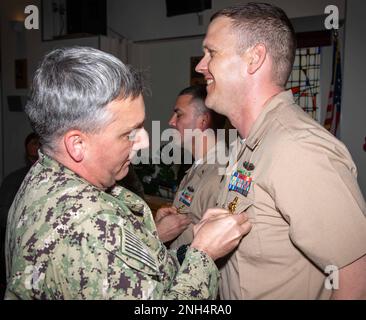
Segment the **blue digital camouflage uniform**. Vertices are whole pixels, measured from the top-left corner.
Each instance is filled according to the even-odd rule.
[[[40,158],[27,175],[17,195],[9,212],[6,240],[7,284],[6,299],[214,299],[217,293],[218,271],[213,261],[203,252],[190,248],[187,252],[185,261],[180,267],[175,251],[169,251],[159,240],[150,209],[143,200],[123,187],[115,187],[108,193],[94,186],[48,156],[40,153]]]

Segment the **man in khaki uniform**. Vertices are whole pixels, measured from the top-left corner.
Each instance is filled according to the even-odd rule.
[[[217,140],[216,129],[223,127],[224,121],[224,117],[209,109],[205,106],[204,101],[206,97],[206,89],[204,85],[196,85],[183,89],[178,95],[174,109],[174,113],[169,122],[170,126],[178,130],[183,145],[194,156],[195,161],[182,180],[176,193],[173,205],[179,212],[175,215],[171,214],[160,222],[157,223],[160,236],[164,242],[175,239],[170,245],[171,248],[178,248],[182,245],[191,243],[193,236],[193,225],[200,221],[204,212],[208,209],[216,206],[220,183],[223,177],[219,173],[218,154],[226,153],[225,141]],[[186,130],[196,130],[196,134],[193,138]],[[202,134],[206,134],[204,139],[201,140]],[[169,234],[164,236],[164,230]]]
[[[241,242],[235,253],[229,256],[221,273],[220,296],[225,299],[366,299],[366,234],[365,203],[356,179],[356,168],[345,146],[305,113],[295,103],[291,92],[284,89],[292,68],[296,46],[294,32],[290,22],[282,10],[267,4],[250,3],[221,10],[213,16],[203,43],[204,56],[195,69],[204,75],[207,82],[207,97],[205,102],[208,107],[227,116],[242,137],[233,146],[235,151],[227,168],[226,178],[222,183],[218,205],[235,213],[246,212],[253,226],[252,230]],[[326,276],[332,271],[333,282]]]

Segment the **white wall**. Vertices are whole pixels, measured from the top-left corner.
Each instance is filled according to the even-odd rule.
[[[2,117],[1,121],[2,131],[2,139],[3,143],[1,164],[2,174],[5,175],[11,171],[24,165],[24,138],[31,130],[27,120],[25,114],[21,112],[8,112],[7,95],[26,95],[28,90],[22,89],[15,89],[15,84],[14,61],[18,58],[26,58],[31,51],[40,49],[36,39],[39,31],[29,34],[22,32],[15,32],[11,26],[11,21],[19,20],[23,19],[25,6],[32,3],[28,1],[16,1],[18,2],[3,1],[1,11],[1,41],[2,53],[1,58],[2,80]],[[35,62],[28,60],[28,79]]]
[[[366,45],[365,41],[366,27],[365,19],[366,9],[366,2],[361,0],[349,0],[347,3],[347,10],[345,32],[345,54],[342,99],[341,128],[341,139],[348,147],[358,168],[358,179],[365,198],[366,194],[366,153],[363,149],[366,137],[366,66],[365,59]]]
[[[128,1],[114,0],[107,0],[108,24],[112,29],[117,30],[127,38],[134,41],[196,35],[205,33],[210,18],[213,13],[222,8],[239,3],[245,3],[251,1],[229,0],[212,0],[212,9],[203,12],[203,25],[199,26],[197,14],[194,13],[170,17],[166,17],[166,13],[165,0],[133,0]],[[340,11],[341,18],[344,16],[344,0],[276,0],[261,1],[268,2],[278,6],[284,9],[290,18],[313,16],[324,14],[324,8],[330,4],[337,5]],[[185,0],[175,0],[179,2]]]
[[[53,49],[58,47],[78,45],[96,47],[111,53],[126,61],[127,47],[126,42],[121,40],[103,37],[93,37],[74,39],[51,41],[42,41],[41,36],[41,30],[26,30],[22,24],[22,30],[17,32],[12,27],[10,21],[19,20],[24,20],[24,9],[26,5],[32,4],[37,6],[41,11],[40,0],[18,0],[14,1],[1,2],[1,44],[2,50],[1,55],[2,99],[1,103],[2,111],[0,125],[2,128],[2,156],[0,159],[0,178],[25,165],[24,158],[24,139],[31,130],[29,122],[24,112],[12,112],[8,111],[7,95],[20,95],[25,96],[28,94],[34,72],[45,53]],[[15,89],[14,59],[23,58],[27,59],[28,69],[28,89]]]
[[[19,1],[15,2],[6,2],[4,10],[4,19],[2,19],[2,72],[3,96],[2,105],[3,111],[2,115],[3,135],[3,150],[4,154],[3,161],[3,171],[4,176],[16,169],[24,165],[24,139],[31,130],[28,120],[24,112],[10,112],[8,108],[7,95],[21,95],[26,96],[28,93],[28,89],[16,89],[15,84],[14,59],[19,58],[23,58],[27,59],[28,73],[28,87],[29,89],[33,75],[41,58],[46,52],[51,50],[57,46],[67,46],[75,44],[75,40],[66,40],[53,42],[41,42],[41,30],[26,30],[23,25],[22,31],[14,31],[11,26],[10,21],[18,17],[20,19],[25,7],[30,1]],[[96,38],[85,38],[78,44],[82,45],[95,46],[99,43]],[[32,1],[32,4],[39,5],[40,1]]]
[[[345,1],[333,1],[339,8],[341,18],[347,19],[346,32],[343,26],[340,31],[340,41],[344,70],[342,112],[340,138],[348,147],[358,168],[360,188],[366,195],[366,154],[362,149],[366,135],[365,127],[366,109],[365,105],[366,95],[364,76],[366,72],[366,65],[364,61],[365,43],[360,39],[360,35],[366,32],[362,17],[366,9],[366,2],[358,0],[349,0],[348,4],[349,8],[345,18]],[[146,128],[151,134],[151,120],[161,120],[161,130],[168,126],[167,122],[170,116],[177,92],[189,84],[189,62],[191,56],[201,55],[201,47],[202,38],[140,41],[133,45],[128,54],[128,62],[140,68],[148,73],[152,92],[152,96],[145,99],[147,110]],[[126,15],[134,17],[132,24],[134,28],[118,31],[135,40],[155,38],[176,37],[201,34],[203,29],[197,25],[197,17],[193,14],[184,15],[179,17],[165,18],[165,1],[150,1],[143,6],[144,1],[140,0],[126,5]],[[323,14],[325,6],[331,3],[327,1],[278,1],[271,2],[284,8],[291,18]],[[322,53],[321,82],[321,103],[323,107],[320,122],[324,121],[325,106],[327,105],[331,75],[332,57],[332,47],[324,47]],[[238,1],[212,0],[215,10]],[[118,22],[117,28],[130,25],[129,19],[123,20],[122,15],[119,20],[110,21],[111,25]],[[113,14],[119,14],[118,6],[110,0],[109,9],[113,8]],[[205,22],[207,23],[206,15],[211,15],[211,11],[205,13]],[[136,11],[140,12],[137,16]]]
[[[108,23],[110,28],[122,34],[135,42],[128,54],[128,62],[148,72],[152,91],[152,97],[146,97],[147,112],[146,127],[150,133],[151,120],[161,119],[162,128],[166,126],[176,94],[182,88],[189,85],[189,60],[191,56],[201,55],[201,44],[208,25],[210,16],[219,9],[235,4],[250,1],[226,0],[212,0],[212,9],[203,12],[204,22],[202,26],[198,25],[198,18],[196,14],[188,14],[172,17],[166,17],[165,0],[142,0],[130,1],[108,0]],[[323,15],[325,7],[330,4],[328,0],[273,0],[268,1],[284,9],[293,20],[295,26],[299,32],[319,30],[323,28],[323,21],[317,17]],[[326,107],[328,97],[329,85],[331,74],[332,47],[325,47],[322,53],[321,82],[321,105]],[[345,6],[345,0],[338,0],[331,3],[338,6],[341,18],[344,18]],[[324,121],[324,112],[321,112],[321,120]],[[187,39],[183,37],[192,37]]]
[[[132,46],[128,55],[129,59],[129,63],[143,71],[147,78],[146,79],[151,91],[150,95],[145,95],[146,114],[145,127],[151,135],[151,121],[156,120],[160,120],[161,124],[161,129],[168,128],[168,121],[172,114],[173,109],[176,97],[179,91],[190,85],[190,56],[202,56],[202,39],[190,39],[180,40],[175,40],[136,44]]]
[[[130,48],[128,56],[128,62],[142,70],[148,77],[148,83],[151,85],[152,97],[147,96],[145,100],[147,108],[145,125],[147,130],[151,135],[151,120],[161,120],[161,130],[168,127],[168,122],[173,108],[177,93],[185,87],[190,85],[190,58],[193,56],[202,56],[202,42],[205,34],[186,38],[184,37],[171,38],[163,40],[150,40],[136,41]],[[332,47],[325,47],[322,50],[321,87],[320,102],[321,106],[327,106],[329,87],[332,70]],[[299,28],[301,32],[318,30],[324,28],[322,20],[319,17],[322,12],[319,8],[311,10],[308,7],[306,12],[311,13],[318,14],[318,17],[298,17],[294,19],[295,27]],[[320,120],[324,121],[324,112],[322,112]],[[341,41],[343,32],[340,32]],[[290,11],[293,11],[293,7],[290,7]],[[343,7],[340,7],[341,12]],[[143,1],[136,1],[140,3]]]
[[[178,91],[189,84],[189,57],[200,55],[202,38],[180,39],[165,41],[155,41],[152,39],[172,38],[205,34],[210,15],[216,10],[242,1],[228,0],[212,0],[213,9],[204,12],[204,25],[199,27],[196,13],[167,18],[165,8],[165,0],[136,0],[132,1],[108,0],[108,23],[111,29],[133,40],[153,40],[149,42],[141,42],[131,45],[128,52],[120,47],[121,43],[102,41],[96,44],[96,39],[90,38],[61,42],[41,42],[41,31],[25,31],[24,35],[18,35],[11,29],[9,21],[24,17],[24,7],[29,4],[40,5],[41,0],[17,0],[13,1],[1,1],[1,19],[2,75],[2,119],[1,123],[4,141],[3,151],[4,163],[0,163],[0,170],[4,168],[3,175],[23,165],[23,141],[30,128],[24,113],[9,112],[6,99],[6,95],[27,95],[27,90],[15,89],[14,78],[14,59],[24,57],[28,58],[28,80],[31,81],[33,72],[44,53],[53,47],[69,44],[79,44],[95,46],[100,45],[110,52],[114,52],[124,60],[149,72],[152,95],[146,98],[147,112],[147,130],[151,128],[151,120],[161,120],[162,126],[167,123]],[[366,12],[365,3],[360,0],[349,0],[346,21],[344,75],[341,128],[341,138],[349,148],[359,170],[359,181],[365,195],[366,192],[366,178],[365,153],[362,148],[366,134],[365,129],[366,110],[364,106],[366,99],[365,81],[366,67],[364,61],[365,44],[361,39],[361,34],[365,34],[365,26],[362,15]],[[334,4],[338,6],[342,18],[345,13],[345,0],[330,1],[326,0],[272,0],[271,2],[283,8],[291,18],[323,15],[326,4]],[[322,78],[330,78],[329,69],[330,61],[325,58]],[[324,86],[325,92],[322,96],[323,104],[327,100],[328,86]],[[331,56],[327,48],[324,57]]]

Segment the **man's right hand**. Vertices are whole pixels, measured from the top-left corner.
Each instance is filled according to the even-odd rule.
[[[155,221],[159,237],[162,242],[166,242],[170,241],[174,239],[182,233],[192,222],[188,214],[178,214],[176,207],[167,207],[165,208],[160,208],[157,212],[155,217]]]
[[[251,225],[246,214],[244,213],[236,214],[232,214],[227,210],[219,208],[214,208],[207,210],[199,223],[194,226],[194,238],[191,246],[206,253],[214,260],[215,260],[224,256],[233,250],[239,243],[243,236],[247,234],[251,229]]]

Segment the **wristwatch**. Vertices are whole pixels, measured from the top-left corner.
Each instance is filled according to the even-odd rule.
[[[180,264],[181,266],[185,258],[186,253],[189,247],[189,244],[187,244],[180,246],[177,250],[177,257]]]

